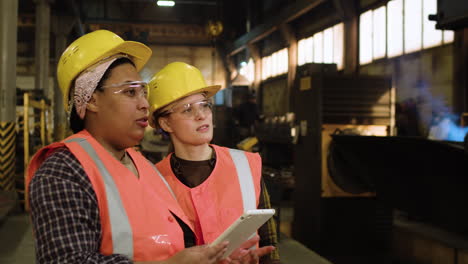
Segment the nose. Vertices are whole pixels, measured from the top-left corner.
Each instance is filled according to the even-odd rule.
[[[142,96],[140,96],[138,100],[138,109],[143,110],[148,110],[149,108],[149,103],[146,97]]]
[[[196,107],[195,109],[195,113],[194,113],[196,121],[197,120],[204,120],[206,117],[208,113],[201,107]]]

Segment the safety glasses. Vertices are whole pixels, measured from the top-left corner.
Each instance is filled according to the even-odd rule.
[[[131,82],[126,82],[102,86],[102,88],[121,88],[112,92],[115,94],[121,94],[126,96],[130,98],[148,98],[148,85],[146,82],[140,81],[129,81]]]
[[[172,108],[162,113],[161,116],[166,116],[173,113],[177,114],[179,116],[184,119],[191,119],[198,115],[199,113],[206,114],[211,114],[212,112],[212,103],[207,100],[202,100],[204,101],[199,101],[175,106]]]

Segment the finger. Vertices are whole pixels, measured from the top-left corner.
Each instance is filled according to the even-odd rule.
[[[221,260],[224,254],[226,253],[229,242],[226,241],[218,245],[211,248],[211,254],[212,254],[209,258],[217,262]]]
[[[243,257],[240,262],[240,263],[245,264],[257,264],[259,260],[259,259],[258,255],[253,251],[255,250],[250,250],[248,254]]]
[[[248,250],[243,248],[239,248],[234,251],[233,252],[229,257],[234,260],[237,259],[238,259],[246,255],[247,253],[248,255]]]
[[[266,247],[262,247],[257,249],[251,250],[259,257],[261,257],[270,253],[274,250],[277,249],[273,246],[264,246]]]
[[[207,247],[209,250],[209,256],[213,257],[219,254],[220,251],[226,250],[229,243],[230,242],[226,241],[214,246],[207,246]]]
[[[257,244],[259,242],[260,238],[258,235],[255,235],[255,236],[245,242],[241,245],[241,248],[250,248]]]
[[[249,254],[251,258],[250,264],[257,264],[259,261],[259,257],[253,249],[251,252],[250,250],[250,254]]]

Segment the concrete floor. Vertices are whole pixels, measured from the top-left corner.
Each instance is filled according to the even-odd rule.
[[[34,244],[31,225],[27,214],[23,213],[10,213],[0,224],[0,263],[5,264],[31,264],[35,263]]]
[[[0,221],[0,264],[31,264],[35,263],[34,248],[34,244],[32,234],[32,229],[28,215],[18,210],[11,213]],[[281,235],[279,248],[282,261],[283,264],[332,264],[326,260],[296,241],[291,239],[284,235]]]

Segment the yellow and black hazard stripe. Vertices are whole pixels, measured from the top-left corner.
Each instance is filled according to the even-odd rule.
[[[16,145],[16,137],[15,122],[0,122],[0,190],[5,190],[7,191],[14,190],[15,169]]]

